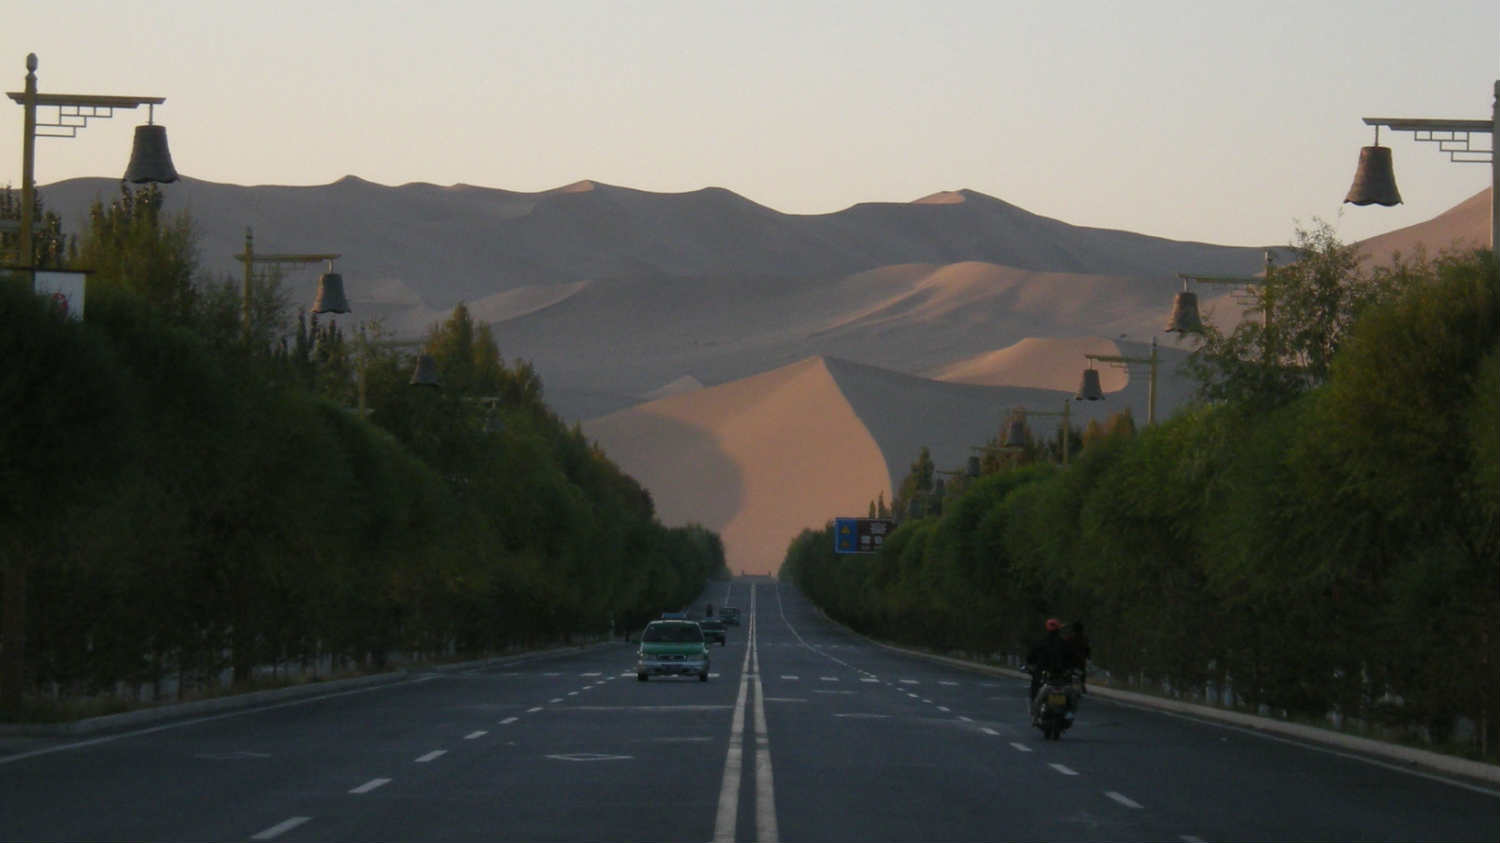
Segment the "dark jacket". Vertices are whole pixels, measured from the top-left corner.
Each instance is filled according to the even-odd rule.
[[[1076,655],[1067,641],[1063,639],[1059,631],[1048,631],[1046,638],[1034,645],[1028,653],[1027,664],[1039,673],[1053,671],[1066,671],[1077,666]]]

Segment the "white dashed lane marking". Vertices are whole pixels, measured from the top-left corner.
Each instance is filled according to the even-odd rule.
[[[390,782],[390,778],[376,778],[348,791],[351,794],[363,794],[374,790]]]
[[[955,681],[945,680],[940,680],[938,684],[945,686],[957,686],[959,683]]]
[[[1143,806],[1120,793],[1112,791],[1107,791],[1105,795],[1116,802],[1127,807],[1140,810]]]
[[[549,700],[549,704],[557,704],[563,702],[565,698],[554,698]]]
[[[585,677],[597,677],[602,676],[602,672],[586,672],[579,675]]]
[[[957,717],[960,721],[973,723],[972,719],[966,716],[961,715]]]
[[[1072,776],[1078,775],[1078,773],[1064,765],[1055,763],[1048,765],[1063,775]]]
[[[904,684],[908,684],[913,685],[920,684],[919,680],[911,679],[900,679],[898,683]]]
[[[945,713],[950,713],[950,709],[945,706],[938,706],[938,710]]]
[[[527,713],[535,713],[543,710],[543,706],[536,706],[527,710]]]
[[[415,763],[428,763],[445,754],[448,751],[439,749],[440,750],[434,750],[415,759]]]
[[[780,677],[782,680],[795,681],[799,680],[799,676],[795,675],[781,675]]]
[[[819,681],[830,682],[837,682],[841,680],[837,677],[829,676],[821,676]]]
[[[477,730],[468,734],[463,738],[466,740],[473,740],[488,734],[488,732],[484,730]]]
[[[499,722],[500,725],[508,725],[517,721],[519,718],[515,716],[511,716],[506,718]]]
[[[297,816],[286,820],[262,831],[252,836],[251,840],[270,840],[309,821],[311,817]]]
[[[1032,752],[1031,748],[1024,744],[1019,742],[1012,742],[1010,745],[1017,750],[1021,752]]]
[[[994,736],[998,736],[1000,734],[996,731],[988,727],[982,727],[982,731],[987,734]]]

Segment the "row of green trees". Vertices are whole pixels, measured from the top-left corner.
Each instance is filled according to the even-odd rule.
[[[1097,663],[1125,682],[1312,720],[1329,716],[1389,735],[1415,735],[1495,760],[1500,756],[1500,288],[1493,252],[1448,256],[1368,273],[1324,229],[1302,239],[1300,263],[1277,271],[1259,295],[1274,307],[1268,327],[1250,321],[1228,334],[1210,333],[1196,359],[1207,401],[1154,427],[1095,440],[1067,467],[1042,463],[989,473],[946,500],[940,516],[904,520],[877,555],[834,555],[831,529],[805,532],[792,543],[782,570],[831,615],[871,634],[913,644],[987,654],[1021,654],[1051,616],[1087,621]]]
[[[347,337],[339,325],[292,321],[276,277],[258,284],[251,331],[243,331],[236,285],[204,281],[197,269],[190,220],[163,216],[158,192],[141,188],[95,210],[77,246],[78,259],[90,268],[86,321],[64,319],[16,278],[0,284],[0,482],[0,555],[6,585],[4,656],[8,658],[6,698],[54,688],[66,697],[171,677],[210,686],[227,670],[245,681],[259,665],[327,660],[349,667],[383,663],[393,653],[422,658],[483,653],[618,629],[691,600],[725,568],[719,536],[699,527],[666,528],[656,518],[650,495],[545,406],[541,380],[527,362],[505,363],[491,334],[461,306],[426,338],[443,382],[439,389],[410,386],[411,356],[369,325]],[[355,411],[363,391],[368,417]]]

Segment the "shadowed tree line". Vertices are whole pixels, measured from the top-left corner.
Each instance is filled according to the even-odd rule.
[[[1154,428],[1096,438],[1067,467],[1040,463],[988,473],[946,499],[940,515],[904,520],[876,555],[836,555],[831,529],[805,532],[791,543],[782,571],[833,617],[881,638],[990,656],[1022,654],[1050,616],[1086,621],[1097,663],[1119,683],[1377,734],[1428,743],[1493,761],[1500,759],[1500,418],[1500,288],[1493,252],[1446,255],[1365,271],[1324,227],[1301,235],[1298,263],[1278,270],[1255,295],[1273,308],[1268,328],[1251,319],[1227,334],[1210,332],[1195,358],[1204,400]]]
[[[336,670],[381,666],[391,658],[452,658],[603,634],[693,600],[709,578],[726,574],[721,539],[702,527],[664,528],[648,493],[545,405],[541,379],[527,361],[504,362],[487,326],[475,324],[463,305],[430,332],[423,347],[438,363],[441,388],[411,387],[412,355],[384,338],[377,323],[355,328],[291,315],[275,274],[257,283],[250,331],[243,331],[237,284],[200,277],[189,218],[164,216],[155,188],[123,189],[118,202],[96,206],[75,248],[76,265],[90,267],[85,322],[64,319],[19,280],[0,275],[0,407],[0,548],[9,617],[0,656],[23,654],[24,682],[0,689],[13,709],[20,695],[78,697],[169,679],[212,688],[226,672],[242,683],[267,664],[332,664]],[[369,415],[356,411],[362,390]]]

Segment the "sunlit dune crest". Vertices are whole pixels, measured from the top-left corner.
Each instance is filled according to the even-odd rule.
[[[693,392],[706,388],[699,380],[691,375],[685,375],[643,395],[643,400],[650,401],[685,393]]]
[[[961,191],[952,190],[936,192],[912,201],[911,204],[924,205],[959,204],[967,201],[965,196]]]
[[[1085,354],[1118,355],[1124,354],[1116,343],[1101,337],[1050,338],[1029,337],[1011,346],[950,363],[929,373],[934,380],[990,386],[1020,386],[1062,390],[1077,390],[1081,378],[1081,369],[1087,365]],[[1101,388],[1108,393],[1124,389],[1129,380],[1128,371],[1106,365],[1100,371]]]
[[[1487,188],[1433,219],[1360,241],[1359,245],[1366,263],[1377,265],[1389,263],[1395,254],[1399,253],[1405,257],[1414,257],[1419,250],[1431,256],[1453,249],[1486,248],[1489,241],[1492,188]]]
[[[587,179],[583,179],[554,189],[546,192],[551,193],[577,193],[594,191],[598,186],[596,182]]]

